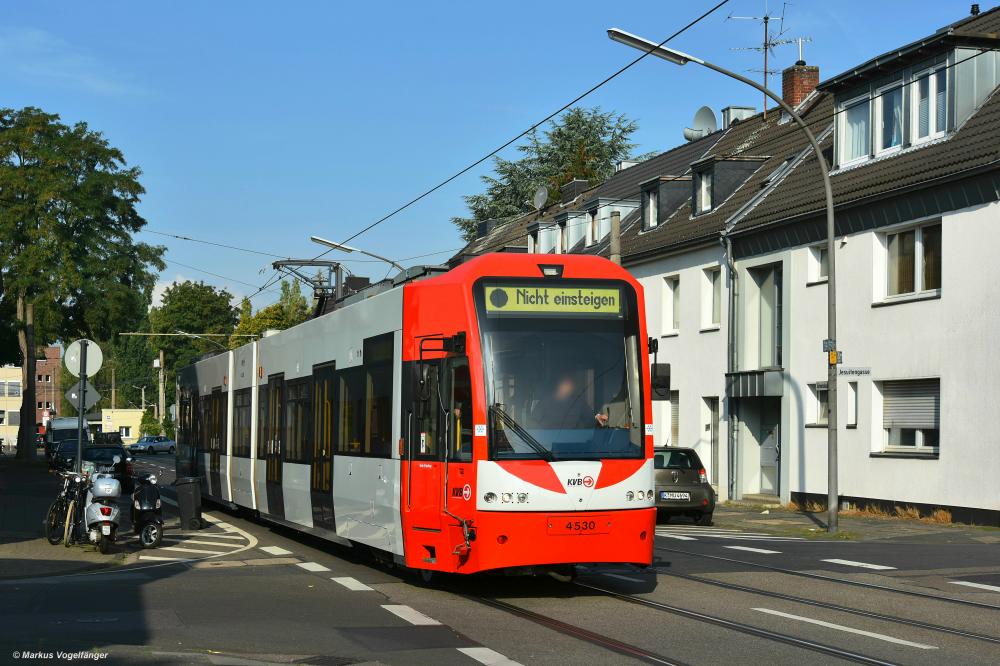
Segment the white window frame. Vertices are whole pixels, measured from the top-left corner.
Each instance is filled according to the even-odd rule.
[[[837,143],[837,159],[838,167],[842,167],[860,163],[871,158],[872,152],[873,123],[872,118],[872,98],[869,92],[841,103],[838,108],[836,133]],[[847,118],[847,109],[862,103],[868,103],[868,141],[867,152],[860,156],[849,159],[845,159],[845,153]]]
[[[679,335],[680,323],[679,301],[680,297],[680,274],[675,274],[664,277],[664,296],[662,300],[662,305],[664,313],[663,318],[663,335]]]
[[[906,144],[905,122],[906,118],[906,85],[901,81],[895,82],[878,88],[873,99],[874,107],[871,111],[874,118],[870,133],[872,140],[875,155],[880,156],[888,155],[901,150]],[[900,144],[887,148],[882,148],[883,128],[882,118],[883,114],[883,94],[897,88],[901,89],[900,102],[901,107],[900,122],[904,125],[900,129]]]
[[[925,430],[935,430],[926,428],[909,427],[904,429],[915,431],[914,440],[914,446],[890,445],[890,432],[891,428],[885,426],[884,420],[882,423],[882,452],[887,453],[918,453],[939,455],[941,430],[940,425],[936,430],[938,437],[938,445],[928,445],[925,441]],[[879,384],[879,392],[884,402],[884,388],[882,388],[882,381]],[[892,380],[895,381],[911,381],[909,380]],[[878,407],[882,408],[881,403]]]
[[[131,438],[131,426],[127,426],[123,425],[124,426],[119,426],[119,433],[122,438]]]
[[[568,238],[567,221],[564,221],[556,226],[557,234],[556,242],[554,250],[556,254],[563,254],[568,252]]]
[[[813,284],[824,283],[828,281],[828,268],[826,275],[822,274],[822,254],[828,251],[827,243],[816,245],[809,247],[809,261],[808,280],[807,284]]]
[[[696,215],[704,214],[713,210],[714,184],[714,170],[710,168],[697,173],[697,187],[695,195],[695,211]],[[708,182],[708,187],[705,186]]]
[[[587,223],[586,244],[588,247],[598,242],[599,225],[598,208],[593,208],[587,212]]]
[[[718,330],[721,326],[722,296],[722,275],[721,266],[717,265],[703,269],[704,278],[702,292],[702,332]],[[716,298],[718,302],[719,314],[717,320],[715,314]],[[714,282],[713,277],[718,275],[718,283]]]
[[[819,382],[808,385],[810,390],[813,413],[813,417],[809,424],[815,426],[828,426],[828,410],[823,410],[823,402],[821,399],[821,393],[826,395],[827,404],[829,399],[829,391],[827,382]]]
[[[643,228],[647,230],[656,228],[658,224],[658,192],[655,187],[644,190],[642,194],[643,222]]]
[[[948,123],[948,77],[946,65],[938,65],[914,73],[910,86],[910,144],[916,145],[942,137],[947,133]],[[924,137],[919,137],[919,83],[924,77],[928,78],[928,135]],[[937,73],[945,71],[945,93],[946,97],[944,130],[937,130],[936,98],[937,94]]]
[[[847,382],[847,412],[845,425],[850,428],[856,428],[858,424],[858,381]]]
[[[924,264],[925,258],[924,249],[923,230],[928,227],[937,226],[942,227],[941,252],[943,256],[944,245],[943,226],[941,219],[936,218],[917,225],[910,225],[886,231],[883,235],[882,241],[885,253],[884,270],[884,275],[882,280],[884,300],[905,299],[917,296],[941,293],[941,286],[929,289],[924,289]],[[889,284],[892,268],[890,264],[889,247],[889,238],[893,235],[914,231],[915,236],[914,245],[914,290],[895,294],[889,294]]]

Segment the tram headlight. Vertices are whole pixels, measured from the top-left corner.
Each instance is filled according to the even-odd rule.
[[[634,495],[633,491],[627,491],[626,494],[626,499],[627,501],[631,501],[634,499]]]
[[[654,499],[654,491],[651,489],[647,491],[647,500],[651,500],[650,501]]]
[[[501,498],[502,503],[512,503],[513,501],[513,493],[508,492],[506,493],[502,493]]]
[[[497,495],[493,492],[489,492],[484,495],[485,502],[490,503],[494,503],[497,499]]]
[[[640,490],[636,492],[636,499],[639,501],[644,501],[645,497],[645,495],[644,491]]]
[[[528,494],[526,493],[518,493],[517,496],[517,502],[520,503],[524,503],[528,501]]]

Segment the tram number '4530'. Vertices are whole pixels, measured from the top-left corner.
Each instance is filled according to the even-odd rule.
[[[550,516],[547,522],[548,532],[551,535],[596,534],[604,534],[610,532],[611,522],[606,515],[594,515],[583,518],[575,516]]]

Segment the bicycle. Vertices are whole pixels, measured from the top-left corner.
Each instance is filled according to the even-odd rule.
[[[60,476],[63,477],[63,486],[58,496],[50,506],[44,523],[46,538],[51,545],[57,545],[68,537],[69,522],[67,519],[75,505],[74,501],[79,494],[79,487],[84,480],[81,476],[73,472],[60,472]]]

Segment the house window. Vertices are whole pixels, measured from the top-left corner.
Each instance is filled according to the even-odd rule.
[[[882,382],[884,444],[887,451],[928,453],[937,453],[939,446],[940,414],[940,379],[929,379],[893,381]]]
[[[867,158],[870,152],[871,137],[870,98],[866,98],[845,103],[839,116],[840,132],[840,147],[839,164],[845,164]]]
[[[131,437],[131,426],[120,426],[119,431],[120,435],[123,439]]]
[[[670,446],[679,446],[679,391],[670,391],[671,419],[671,433]]]
[[[810,252],[809,281],[812,283],[824,281],[828,279],[829,272],[828,249],[826,244],[810,247]]]
[[[858,382],[847,382],[847,410],[846,425],[849,427],[856,427],[858,422]]]
[[[828,397],[828,386],[826,382],[808,385],[813,396],[813,405],[815,409],[812,420],[812,424],[817,425],[828,425],[828,419],[829,408]]]
[[[783,307],[782,288],[782,270],[780,264],[753,270],[750,274],[759,291],[758,338],[759,368],[782,367],[782,311]]]
[[[42,382],[43,376],[44,375],[38,374],[36,378],[36,382]]]
[[[47,383],[51,383],[51,375],[44,375],[44,382]]]
[[[678,332],[680,327],[680,299],[679,276],[668,277],[664,279],[665,289],[665,297],[663,302],[664,310],[664,330],[668,332]]]
[[[942,68],[935,71],[928,71],[917,74],[912,85],[912,121],[913,133],[912,142],[916,143],[940,136],[945,132],[947,119],[947,71]]]
[[[538,231],[529,234],[528,241],[528,253],[531,254],[538,253]]]
[[[587,245],[589,246],[600,241],[600,236],[598,212],[596,208],[588,212],[588,222]]]
[[[886,235],[887,261],[887,297],[941,289],[941,223],[929,225],[901,231]]]
[[[658,222],[658,192],[654,189],[648,189],[643,192],[643,220],[645,229],[651,229],[656,227]]]
[[[558,238],[557,253],[567,253],[569,249],[569,243],[568,245],[569,236],[566,222],[562,222],[557,228]]]
[[[0,397],[2,397],[6,395],[6,383],[4,382],[0,382]]]
[[[21,388],[19,382],[10,382],[7,386],[8,391],[7,395],[10,397],[19,397],[21,394]]]
[[[1,426],[5,424],[5,417],[6,413],[7,412],[0,410],[0,426]]]
[[[696,174],[695,213],[700,214],[710,211],[713,207],[714,174],[710,170]]]
[[[876,94],[878,97],[876,106],[877,152],[881,153],[888,152],[901,147],[903,140],[903,90],[900,84],[879,90]]]
[[[721,267],[716,267],[704,270],[706,280],[703,295],[702,311],[703,313],[703,327],[716,327],[720,325],[721,321]]]
[[[37,409],[43,409],[43,402],[39,401],[38,403],[37,401]]]
[[[20,413],[16,411],[8,411],[7,416],[7,425],[12,426],[20,426]]]

